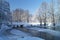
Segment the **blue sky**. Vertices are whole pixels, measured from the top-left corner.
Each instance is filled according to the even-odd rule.
[[[49,3],[51,0],[6,0],[10,3],[10,7],[11,11],[17,8],[28,9],[29,10],[32,15],[37,9],[38,8],[40,7],[41,2],[45,1]]]

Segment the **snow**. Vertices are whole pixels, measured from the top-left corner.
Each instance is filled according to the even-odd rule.
[[[2,24],[1,27],[0,32],[2,33],[6,30],[11,28],[7,26],[8,25]]]
[[[56,23],[55,24],[56,27],[60,26],[60,22]],[[51,23],[49,23],[48,26],[53,27],[53,24]]]
[[[4,34],[0,35],[0,40],[44,40],[44,39],[36,37],[29,36],[28,34],[21,31],[19,30],[13,29],[9,32],[13,34],[14,35],[9,35],[5,36],[3,35]]]
[[[10,31],[12,32],[11,33],[16,35],[17,36],[8,37],[11,39],[23,40],[43,40],[45,39],[34,37],[30,36],[30,35],[19,30],[14,29]]]
[[[56,26],[60,26],[60,25],[59,21],[57,24],[56,22]]]
[[[41,23],[30,23],[28,24],[35,25],[39,25]]]
[[[10,40],[43,40],[45,39],[34,37],[23,37],[25,38],[21,37],[15,36],[14,37],[10,37],[9,36]]]
[[[40,38],[34,37],[26,37],[18,39],[19,40],[45,40]]]
[[[7,25],[3,24],[2,23],[1,29],[9,29],[9,27]]]
[[[2,40],[4,39],[0,37],[0,40]]]
[[[29,36],[27,34],[21,31],[14,29],[13,28],[10,32],[13,34],[18,35],[24,37],[25,36]]]
[[[20,22],[12,22],[12,25],[23,25],[28,23]]]
[[[35,30],[42,32],[45,32],[55,36],[60,37],[60,31],[56,31],[48,29],[38,28],[29,28]]]
[[[52,24],[53,23],[48,23],[48,26],[51,26]]]
[[[25,27],[32,25],[31,24],[23,22],[12,22],[12,25],[18,26],[17,25],[19,26],[22,25]]]
[[[0,38],[0,40],[9,40],[9,38],[5,36],[1,35]]]
[[[57,23],[56,22],[54,27],[52,23],[49,23],[48,27],[46,27],[50,29],[55,28],[55,30],[60,31],[60,22]]]

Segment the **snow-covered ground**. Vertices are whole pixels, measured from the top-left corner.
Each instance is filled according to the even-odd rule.
[[[11,33],[22,37],[29,36],[31,35],[26,34],[26,33],[19,30],[13,29],[9,32]]]
[[[25,38],[21,37],[15,36],[13,37],[9,37],[10,40],[45,40],[40,38],[34,37],[23,37]]]
[[[2,24],[1,26],[0,33],[2,33],[8,29],[11,29],[11,27],[6,26],[8,25]]]
[[[45,40],[41,38],[38,38],[38,37],[32,37],[32,36],[30,36],[29,34],[26,33],[19,30],[13,29],[10,31],[11,34],[6,36],[6,35],[4,35],[0,33],[1,35],[0,35],[0,40]],[[12,35],[11,35],[12,34]]]
[[[44,39],[36,37],[33,37],[27,33],[21,31],[16,29],[13,29],[9,32],[12,34],[8,35],[3,35],[2,33],[6,32],[4,31],[9,29],[11,28],[5,25],[3,23],[0,30],[0,40],[44,40]],[[60,37],[60,31],[56,31],[48,29],[39,28],[35,27],[30,27],[32,28],[27,28],[31,30],[36,30],[42,32],[48,33],[54,36]],[[27,26],[29,24],[24,24]],[[20,24],[20,23],[19,22],[19,24]]]

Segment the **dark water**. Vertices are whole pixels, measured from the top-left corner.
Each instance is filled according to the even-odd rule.
[[[42,32],[40,32],[40,36],[39,37],[44,39],[47,40],[60,40],[60,37],[54,36],[50,34]]]

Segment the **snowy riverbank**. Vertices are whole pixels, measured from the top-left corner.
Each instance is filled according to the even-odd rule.
[[[44,40],[44,39],[36,37],[33,37],[28,34],[21,31],[20,30],[12,29],[10,32],[11,34],[6,36],[6,35],[1,34],[0,36],[0,40]],[[11,35],[12,33],[14,35]]]

